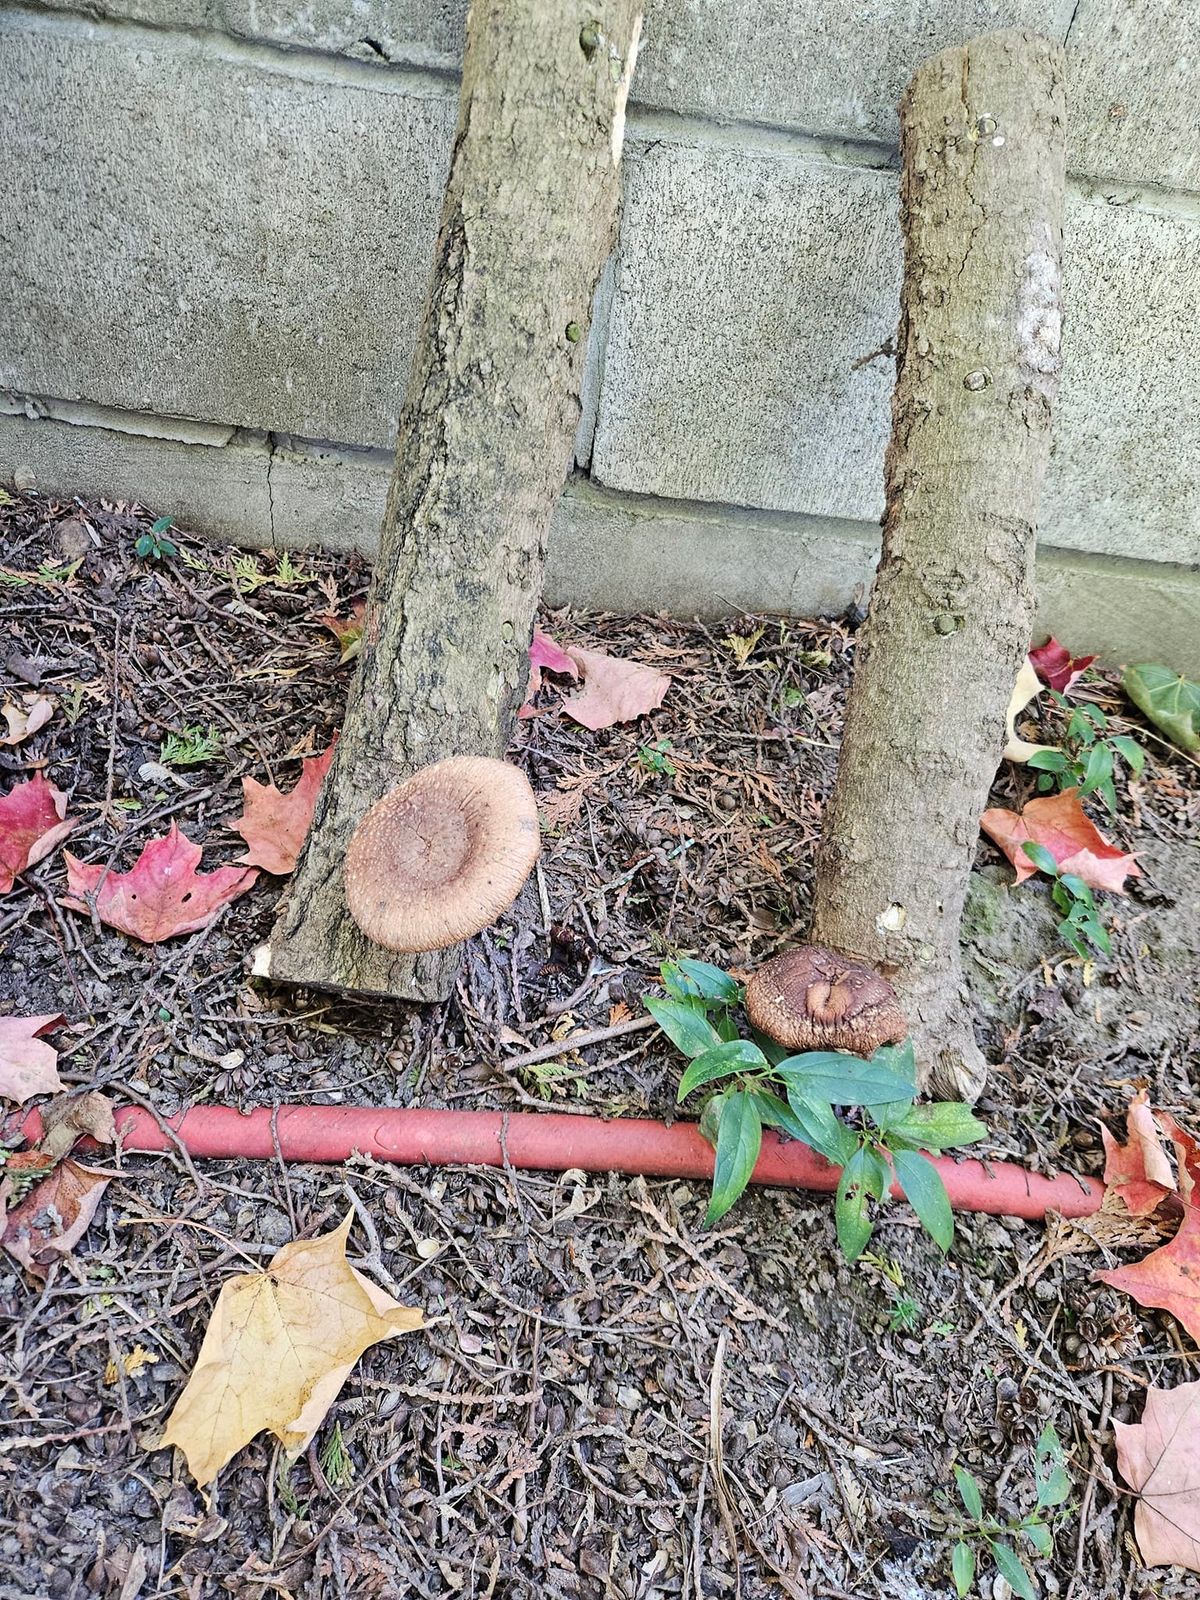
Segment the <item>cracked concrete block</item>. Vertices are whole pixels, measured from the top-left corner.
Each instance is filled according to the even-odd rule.
[[[894,330],[900,285],[900,244],[895,174],[814,162],[797,153],[662,143],[630,164],[592,463],[593,475],[608,486],[637,493],[875,522],[882,513],[882,463],[889,427],[892,362],[870,356]],[[1066,226],[1064,380],[1041,532],[1047,545],[1183,563],[1200,562],[1200,323],[1194,315],[1194,284],[1200,280],[1200,221],[1181,211],[1109,205],[1104,197],[1075,196],[1069,202]]]
[[[374,445],[390,443],[414,344],[449,156],[455,110],[453,91],[402,92],[387,74],[371,74],[374,90],[360,84],[360,69],[333,63],[349,80],[318,76],[276,51],[266,64],[204,38],[64,24],[54,18],[26,27],[17,13],[0,12],[0,95],[11,108],[0,171],[0,251],[12,265],[0,307],[0,385],[38,394]]]

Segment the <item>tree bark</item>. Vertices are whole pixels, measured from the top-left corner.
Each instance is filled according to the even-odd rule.
[[[503,755],[527,671],[527,650],[541,581],[546,533],[566,475],[580,414],[579,392],[593,293],[615,239],[625,103],[636,55],[642,0],[472,0],[456,137],[421,332],[401,417],[395,464],[357,673],[333,765],[284,908],[254,968],[259,975],[318,987],[423,1000],[446,997],[457,969],[459,950],[399,957],[366,941],[346,911],[341,871],[349,837],[369,806],[415,769],[452,754]]]
[[[904,270],[881,560],[859,646],[835,788],[818,855],[812,938],[872,960],[894,982],[905,1005],[924,1085],[952,1098],[977,1096],[987,1069],[975,1038],[959,949],[961,915],[981,816],[1004,742],[1005,708],[1031,635],[1036,518],[1060,370],[1060,261],[1065,119],[1062,50],[1042,37],[1002,31],[943,52],[918,69],[901,103]]]

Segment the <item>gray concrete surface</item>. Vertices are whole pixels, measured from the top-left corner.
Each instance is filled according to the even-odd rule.
[[[255,548],[311,546],[374,552],[390,474],[390,456],[385,450],[356,450],[214,429],[206,441],[152,436],[146,418],[74,407],[71,422],[28,414],[10,401],[0,404],[0,481],[30,470],[47,493],[93,492],[135,500],[204,534]],[[877,530],[860,523],[618,494],[576,477],[561,501],[549,542],[545,590],[547,602],[618,611],[652,609],[680,615],[719,616],[742,610],[814,615],[839,613],[867,593],[877,554]],[[1054,632],[1078,651],[1097,650],[1110,662],[1153,657],[1200,676],[1200,573],[1155,562],[1117,559],[1044,547],[1038,556],[1039,628]]]

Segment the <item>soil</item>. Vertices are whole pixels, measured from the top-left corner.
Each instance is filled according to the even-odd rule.
[[[407,1596],[938,1596],[950,1594],[954,1462],[977,1474],[988,1509],[1016,1518],[1033,1502],[1033,1440],[1051,1422],[1068,1450],[1074,1491],[1048,1559],[1029,1557],[1045,1593],[1101,1599],[1190,1593],[1193,1577],[1139,1568],[1128,1496],[1114,1484],[1111,1421],[1140,1416],[1142,1389],[1195,1378],[1196,1352],[1174,1322],[1090,1281],[1093,1270],[1141,1251],[1130,1228],[963,1217],[944,1259],[900,1204],[883,1211],[867,1257],[851,1267],[838,1254],[828,1199],[767,1191],[750,1194],[710,1233],[700,1185],[467,1170],[395,1170],[357,1159],[340,1169],[122,1156],[87,1237],[41,1281],[2,1259],[0,1596],[10,1597]],[[569,1036],[636,1017],[667,953],[748,969],[793,940],[805,924],[813,848],[836,759],[854,622],[734,618],[724,625],[562,613],[542,618],[555,638],[653,664],[674,679],[662,710],[636,724],[593,735],[560,713],[564,686],[548,681],[514,751],[538,790],[546,836],[541,868],[509,915],[468,946],[456,995],[441,1007],[351,1005],[250,980],[251,953],[270,931],[283,883],[265,874],[207,930],[147,948],[60,907],[66,868],[56,852],[0,902],[0,1009],[7,1014],[65,1013],[59,1068],[68,1084],[169,1111],[199,1101],[520,1107],[672,1115],[680,1060],[653,1029],[572,1050]],[[17,746],[0,746],[1,790],[38,768],[70,796],[74,855],[123,869],[174,820],[205,850],[204,869],[236,861],[243,775],[289,786],[336,730],[350,672],[322,615],[346,618],[369,578],[363,565],[319,555],[253,557],[170,531],[177,555],[137,557],[151,517],[137,505],[65,503],[14,490],[1,507],[0,688],[12,699],[36,689],[56,704],[50,725]],[[1108,679],[1085,690],[1152,752],[1106,830],[1142,861],[1128,897],[1104,899],[1114,954],[1085,964],[1061,945],[1049,899],[981,843],[965,927],[966,959],[992,1075],[980,1109],[990,1128],[982,1153],[1049,1169],[1101,1170],[1100,1133],[1140,1086],[1186,1121],[1196,1110],[1200,786],[1196,766],[1151,737]],[[200,1493],[174,1451],[155,1448],[224,1280],[294,1237],[328,1230],[353,1206],[355,1260],[401,1298],[425,1307],[429,1328],[361,1358],[308,1453],[293,1462],[261,1435]],[[164,764],[164,741],[212,734],[206,760]],[[1034,775],[1005,765],[994,803],[1028,799]],[[985,1560],[979,1593],[1005,1597]],[[523,1059],[558,1040],[560,1056]]]

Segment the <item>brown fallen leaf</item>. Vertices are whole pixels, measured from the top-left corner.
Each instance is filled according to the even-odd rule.
[[[1169,1195],[1175,1195],[1177,1187],[1169,1159],[1162,1143],[1162,1136],[1156,1114],[1143,1090],[1129,1104],[1126,1117],[1128,1142],[1121,1146],[1105,1125],[1100,1127],[1106,1158],[1103,1176],[1105,1184],[1118,1195],[1133,1216],[1145,1216],[1155,1211]]]
[[[60,1095],[39,1109],[43,1132],[37,1149],[55,1162],[69,1153],[81,1138],[88,1137],[103,1145],[115,1144],[116,1131],[111,1100],[98,1091],[90,1091],[81,1095]]]
[[[274,785],[260,783],[249,777],[242,778],[244,807],[242,815],[230,825],[251,847],[239,859],[242,863],[260,867],[273,874],[285,875],[293,871],[309,830],[322,783],[333,760],[336,739],[322,754],[303,760],[300,779],[286,795]]]
[[[343,619],[331,613],[320,614],[315,620],[333,634],[339,646],[339,664],[346,664],[360,656],[365,619],[366,603],[360,599],[352,604],[350,617]]]
[[[7,736],[0,736],[0,746],[16,746],[35,733],[49,722],[54,713],[55,707],[52,701],[43,697],[32,698],[24,697],[23,705],[7,701],[0,710],[8,726]]]
[[[671,683],[669,676],[643,664],[613,657],[604,652],[575,648],[569,652],[583,675],[583,689],[563,702],[563,712],[592,731],[598,731],[622,722],[633,721],[659,707]]]
[[[129,872],[107,871],[100,864],[88,865],[64,851],[68,872],[68,894],[60,904],[79,913],[89,910],[84,896],[94,893],[96,912],[101,921],[148,944],[206,928],[222,907],[248,890],[258,877],[253,869],[226,867],[207,873],[196,872],[203,852],[172,823],[169,835],[150,840]]]
[[[3,1227],[2,1244],[33,1275],[43,1277],[55,1259],[69,1254],[88,1229],[109,1181],[108,1175],[68,1159],[59,1162],[42,1150],[15,1153],[7,1159],[0,1187],[0,1219]],[[26,1194],[25,1187],[32,1176],[36,1185]]]
[[[168,1419],[160,1444],[179,1446],[198,1485],[207,1485],[236,1452],[263,1430],[270,1430],[290,1452],[307,1446],[359,1357],[371,1344],[423,1326],[422,1311],[402,1306],[349,1264],[345,1250],[353,1215],[349,1215],[337,1229],[314,1240],[297,1240],[281,1248],[265,1271],[239,1275],[223,1285],[191,1377]]]
[[[1168,1390],[1150,1385],[1140,1423],[1114,1422],[1118,1469],[1124,1479],[1139,1495],[1133,1523],[1142,1560],[1149,1566],[1175,1565],[1200,1573],[1200,1382],[1190,1382]]]
[[[57,1052],[53,1046],[42,1042],[40,1036],[56,1027],[65,1020],[61,1013],[29,1017],[0,1017],[0,1096],[20,1104],[35,1095],[59,1093],[65,1088],[57,1072]]]

